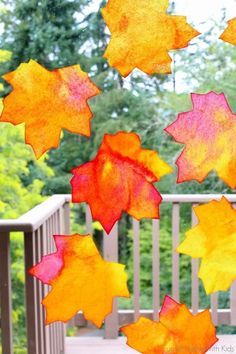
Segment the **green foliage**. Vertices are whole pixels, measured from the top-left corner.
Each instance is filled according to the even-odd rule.
[[[0,156],[0,182],[1,186],[0,193],[0,218],[16,218],[43,200],[40,193],[44,185],[44,181],[48,176],[52,176],[52,172],[43,159],[36,162],[30,148],[23,143],[23,132],[22,127],[16,128],[9,124],[5,124],[1,123]]]
[[[0,191],[0,219],[13,219],[18,217],[45,199],[41,196],[41,192],[44,185],[44,181],[53,174],[52,170],[48,167],[44,158],[36,162],[33,153],[29,147],[24,144],[23,139],[23,127],[15,127],[9,124],[2,123],[0,137],[0,182],[1,186]],[[13,312],[14,353],[21,354],[25,354],[26,351],[25,346],[26,341],[25,318],[24,289],[24,254],[23,235],[20,233],[11,233],[11,263]]]

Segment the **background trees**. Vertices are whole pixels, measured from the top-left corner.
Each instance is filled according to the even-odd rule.
[[[139,133],[145,147],[157,150],[163,159],[173,165],[182,147],[171,140],[162,129],[175,119],[178,113],[191,108],[190,91],[202,93],[212,90],[219,92],[224,91],[232,107],[236,110],[235,90],[236,74],[236,49],[212,36],[216,31],[225,27],[224,11],[222,11],[222,23],[212,23],[212,30],[193,41],[189,48],[174,53],[173,75],[166,76],[160,75],[148,76],[136,71],[128,79],[121,78],[117,71],[109,68],[102,56],[107,44],[109,37],[99,9],[105,5],[105,0],[97,0],[95,8],[91,6],[91,0],[1,0],[0,19],[2,33],[0,39],[0,49],[11,51],[11,57],[4,51],[6,61],[0,60],[0,74],[13,70],[22,62],[34,59],[49,69],[71,65],[79,63],[101,89],[104,93],[90,101],[94,115],[92,126],[92,135],[89,139],[64,131],[59,149],[50,151],[41,161],[36,162],[30,148],[23,144],[23,127],[15,127],[5,124],[1,124],[0,139],[0,217],[16,217],[42,200],[43,196],[55,193],[70,193],[70,172],[72,168],[92,158],[95,154],[105,132],[114,133],[119,130],[134,131]],[[221,193],[232,192],[212,173],[206,181],[200,185],[194,182],[176,185],[176,173],[166,177],[157,186],[162,193]],[[168,208],[162,211],[161,272],[162,295],[171,291],[171,263],[170,232],[171,228]],[[142,304],[147,307],[151,307],[151,288],[150,223],[144,220],[141,241],[143,268],[141,276],[142,296]],[[15,236],[13,278],[16,283],[15,300],[15,331],[19,332],[23,322],[22,284],[23,276],[19,260],[22,256],[20,238]],[[132,274],[132,247],[129,218],[125,217],[121,221],[120,260],[128,265],[128,272]],[[189,303],[188,277],[189,259],[181,255],[182,299]],[[182,208],[182,234],[190,224],[189,210]],[[2,80],[2,97],[12,89]],[[14,337],[16,342],[24,341],[23,333]],[[80,222],[78,210],[73,216],[76,224]],[[98,226],[94,236],[99,239],[101,232]],[[171,1],[170,12],[174,10],[175,1]],[[208,304],[202,294],[202,306]],[[122,307],[130,304],[122,303]]]

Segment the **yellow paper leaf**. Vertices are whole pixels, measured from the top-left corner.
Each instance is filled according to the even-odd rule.
[[[207,204],[195,207],[194,210],[200,223],[187,232],[185,239],[176,250],[180,253],[186,254],[194,258],[202,258],[201,264],[198,277],[202,279],[207,294],[219,291],[227,291],[236,277],[236,212],[227,199],[224,197],[219,201],[212,201]]]

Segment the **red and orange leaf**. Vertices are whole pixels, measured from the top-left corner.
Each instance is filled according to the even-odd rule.
[[[77,234],[70,236],[54,236],[57,249],[55,253],[49,255],[42,258],[42,261],[35,266],[30,270],[30,274],[40,279],[43,283],[51,285],[52,289],[42,302],[46,309],[46,325],[58,321],[68,322],[78,311],[82,310],[86,319],[92,321],[96,326],[100,327],[104,319],[112,310],[112,305],[114,297],[129,297],[129,292],[127,288],[127,275],[124,270],[125,266],[120,264],[105,261],[100,255],[90,235],[82,236]]]
[[[236,46],[236,18],[235,18],[228,21],[228,25],[224,32],[223,33],[220,37],[223,41],[227,42]]]
[[[160,321],[156,322],[142,317],[135,323],[122,327],[121,330],[128,338],[127,344],[132,348],[143,354],[157,354],[170,353],[174,354],[178,353],[191,354],[202,354],[207,352],[218,340],[216,337],[216,330],[211,320],[211,316],[209,310],[206,310],[194,316],[190,312],[186,306],[178,303],[168,296],[166,296],[160,313]]]
[[[148,74],[155,74],[153,73],[166,74],[171,73],[171,64],[172,60],[168,52],[171,50],[184,48],[188,46],[190,40],[200,34],[187,23],[186,17],[182,16],[172,16],[167,13],[169,2],[168,0],[135,0],[108,0],[106,7],[102,9],[102,14],[107,25],[111,33],[111,39],[105,52],[104,57],[108,59],[109,65],[118,69],[121,75],[125,77],[131,73],[133,69],[137,68]]]
[[[188,231],[184,240],[177,249],[178,252],[186,254],[194,258],[202,258],[202,260],[198,276],[202,279],[207,294],[219,291],[227,291],[236,278],[236,212],[227,199],[224,197],[219,201],[212,201],[204,205],[195,207],[194,210],[199,220],[199,224]]]
[[[159,193],[152,184],[157,181],[165,174],[172,172],[172,168],[159,158],[157,153],[151,150],[146,150],[141,148],[141,142],[139,136],[134,133],[120,132],[114,135],[105,134],[104,139],[95,159],[76,168],[72,171],[74,175],[71,181],[72,189],[72,201],[75,203],[87,202],[90,206],[93,218],[100,222],[108,234],[117,220],[119,220],[124,210],[136,219],[147,218],[159,218],[159,205],[162,199]]]
[[[37,158],[41,157],[45,152],[51,148],[57,148],[59,144],[62,129],[66,129],[70,132],[90,136],[90,121],[92,117],[92,113],[88,105],[87,100],[92,97],[97,95],[100,91],[89,79],[86,73],[82,71],[79,65],[49,71],[35,61],[31,60],[27,63],[23,63],[14,71],[4,75],[3,78],[13,87],[13,91],[3,100],[4,109],[0,117],[0,122],[8,122],[15,125],[25,123],[25,140],[27,144],[31,145]]]
[[[236,146],[235,142],[236,130],[236,114],[232,113],[226,98],[224,94],[218,94],[212,92],[205,94],[192,94],[192,99],[193,107],[192,111],[179,114],[177,120],[165,129],[178,143],[185,144],[185,148],[175,163],[178,167],[178,177],[177,182],[179,183],[191,180],[196,180],[201,183],[208,175],[211,171],[215,170],[218,175],[226,184],[232,188],[236,188]]]

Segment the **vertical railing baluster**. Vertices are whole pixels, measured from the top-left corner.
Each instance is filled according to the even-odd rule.
[[[53,234],[54,236],[53,221],[53,217],[52,215],[49,219],[50,231],[50,253],[53,253],[55,249],[54,246],[54,241]],[[55,354],[57,353],[56,349],[55,334],[55,323],[53,323],[49,326],[51,326],[51,338],[53,350],[52,349],[53,354]]]
[[[27,342],[28,354],[41,354],[38,351],[38,335],[37,337],[38,329],[37,309],[36,298],[36,279],[30,275],[29,275],[28,271],[35,263],[35,232],[28,232],[24,234],[24,244],[25,266],[25,280],[26,302],[26,315],[27,337]]]
[[[51,240],[52,236],[51,227],[51,221],[50,217],[47,221],[47,242],[48,254],[50,254],[52,253]],[[53,333],[53,328],[51,323],[49,326],[48,324],[49,332],[49,336],[50,350],[50,354],[54,354],[54,350]],[[48,286],[48,292],[52,291],[51,290],[51,286]]]
[[[153,320],[159,320],[160,298],[160,253],[159,249],[160,229],[160,224],[159,220],[153,220],[152,225],[152,276],[153,278],[152,282],[153,290]]]
[[[135,219],[133,219],[133,267],[134,275],[133,279],[134,287],[133,291],[134,299],[134,320],[137,321],[139,317],[140,313],[140,222]]]
[[[46,315],[44,307],[42,306],[44,327],[45,339],[45,354],[49,354],[50,352],[50,329],[48,325],[47,326],[45,325]],[[48,255],[49,253],[48,243],[47,224],[47,220],[42,226],[43,235],[42,250],[42,254],[44,255]],[[42,293],[43,297],[47,296],[47,295],[49,291],[49,286],[42,283],[41,285],[42,287]]]
[[[67,202],[63,205],[63,226],[64,224],[63,230],[63,234],[66,235],[70,235],[70,228],[71,230],[70,223],[70,204],[71,203]]]
[[[177,301],[179,301],[179,255],[176,251],[177,246],[178,248],[179,242],[179,229],[180,225],[179,214],[179,203],[173,203],[172,210],[172,294],[173,298]]]
[[[2,233],[1,231],[0,236],[0,286],[1,320],[1,326],[2,348],[2,353],[7,354],[13,354],[13,347],[12,324],[12,305],[11,300],[12,302],[11,287],[11,275],[10,271],[11,269],[10,246],[10,236],[8,232]]]
[[[191,262],[191,290],[192,288],[191,293],[192,313],[194,314],[197,314],[199,310],[199,284],[198,275],[199,263],[199,259],[193,259],[192,257]],[[196,206],[197,206],[197,204],[193,204],[195,205],[192,205],[192,227],[193,227],[197,224],[198,220],[195,213],[193,208]]]
[[[52,238],[51,242],[52,246],[52,252],[55,252],[55,248],[56,249],[54,240],[53,235],[54,235],[58,232],[56,232],[55,217],[55,213],[51,216],[52,228]],[[57,331],[57,322],[54,322],[53,325],[53,332],[54,348],[55,354],[58,353],[58,348]]]
[[[63,353],[63,343],[65,335],[64,329],[63,328],[64,324],[60,322],[58,324],[58,336],[59,350],[59,354]],[[61,224],[60,213],[60,209],[58,209],[55,215],[56,219],[56,231],[55,231],[57,235],[61,235]]]
[[[59,354],[64,354],[65,352],[65,348],[66,326],[65,327],[64,323],[60,323],[60,347],[61,353]],[[61,206],[58,210],[57,214],[58,226],[57,234],[60,235],[64,234],[63,233],[63,222],[62,218],[63,214],[62,212],[62,208]],[[68,213],[67,211],[67,216],[70,220],[70,209]],[[70,208],[70,204],[68,203],[67,202],[68,208]]]
[[[46,334],[45,317],[44,312],[45,312],[43,304],[42,306],[42,301],[44,297],[44,286],[43,282],[39,281],[38,280],[39,288],[40,299],[39,303],[40,309],[41,323],[42,329],[41,327],[42,339],[42,352],[47,354],[46,341]],[[39,255],[39,261],[41,261],[43,256],[44,256],[44,233],[45,231],[44,224],[42,224],[39,229],[40,234],[39,235],[40,242]]]
[[[103,239],[103,255],[105,260],[107,261],[114,262],[118,262],[118,222],[113,228],[110,234],[108,235],[107,235],[104,230]],[[108,339],[116,339],[118,336],[119,323],[118,310],[118,303],[117,299],[113,299],[113,304],[112,313],[108,316],[107,317],[105,321],[105,338]]]
[[[61,351],[61,346],[60,329],[60,324],[61,323],[57,322],[57,341],[58,353],[62,352]],[[54,215],[54,223],[55,227],[54,234],[57,235],[59,234],[59,226],[58,211],[56,211]]]
[[[88,205],[86,203],[86,216],[85,214],[86,218],[86,231],[87,233],[92,235],[93,231],[92,226],[92,217],[90,209]]]
[[[215,325],[219,324],[218,323],[218,293],[215,293],[211,295],[211,306],[212,320]]]
[[[231,324],[232,326],[236,326],[236,282],[235,280],[232,286],[231,285],[230,298],[231,315]]]
[[[36,296],[35,300],[37,309],[38,332],[38,352],[41,353],[42,353],[43,349],[43,326],[41,312],[41,286],[39,281],[37,279],[36,281]],[[40,229],[37,229],[35,232],[35,264],[37,264],[41,259],[41,254],[40,250],[41,246],[40,233]]]
[[[230,304],[231,312],[230,321],[231,325],[236,326],[236,281],[234,281],[231,287],[230,294]],[[236,203],[233,203],[232,205],[236,210]]]

